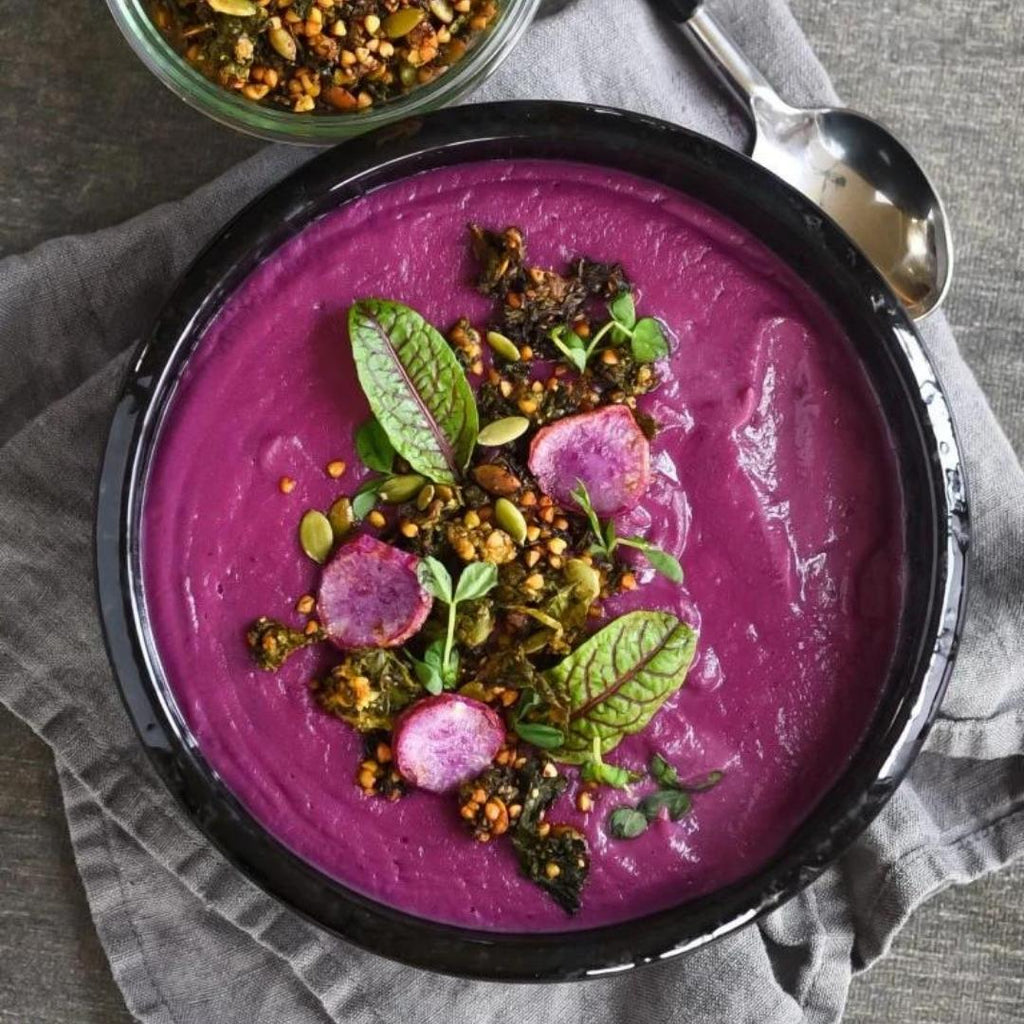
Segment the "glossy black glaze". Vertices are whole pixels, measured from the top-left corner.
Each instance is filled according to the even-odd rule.
[[[97,549],[99,599],[109,654],[129,712],[161,776],[211,841],[257,884],[319,924],[372,951],[435,971],[508,980],[592,978],[682,953],[737,928],[792,896],[815,877],[865,828],[891,794],[917,754],[948,680],[962,621],[968,519],[962,469],[946,402],[911,322],[876,272],[843,233],[812,204],[769,173],[726,147],[667,123],[604,108],[555,103],[516,103],[456,108],[390,127],[323,154],[265,194],[239,215],[189,269],[136,355],[114,417],[99,486]],[[138,533],[144,484],[159,422],[190,353],[221,304],[257,263],[315,218],[345,202],[411,173],[461,162],[492,158],[552,158],[591,162],[641,175],[695,196],[734,218],[766,242],[816,289],[845,325],[873,380],[896,438],[907,507],[908,592],[895,664],[869,734],[844,775],[775,860],[754,876],[685,905],[624,924],[569,934],[494,934],[441,925],[385,907],[336,883],[282,847],[249,815],[206,764],[155,665],[140,583]]]

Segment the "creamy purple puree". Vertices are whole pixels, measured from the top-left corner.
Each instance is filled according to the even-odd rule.
[[[752,236],[687,197],[626,175],[569,164],[526,162],[470,165],[428,173],[373,194],[315,223],[249,277],[205,336],[173,402],[147,489],[143,537],[146,598],[159,653],[173,692],[208,761],[247,808],[290,849],[355,890],[426,918],[495,930],[557,930],[613,923],[675,904],[753,872],[776,853],[846,765],[872,716],[892,653],[901,600],[902,518],[895,460],[879,408],[847,339],[809,290]],[[470,219],[498,229],[517,223],[529,239],[531,263],[561,267],[573,253],[624,263],[643,310],[661,317],[675,334],[663,385],[639,404],[661,424],[652,448],[652,484],[620,532],[642,533],[681,559],[687,580],[680,589],[636,562],[642,586],[609,602],[611,615],[635,608],[667,609],[701,628],[698,658],[685,685],[641,733],[624,741],[607,759],[639,770],[657,749],[686,776],[723,768],[725,776],[680,822],[657,821],[637,840],[607,838],[607,812],[629,800],[623,793],[601,788],[596,809],[585,817],[575,810],[573,785],[551,818],[576,823],[590,839],[592,863],[579,914],[570,919],[545,892],[520,876],[510,843],[475,843],[459,823],[456,798],[414,791],[397,803],[365,797],[353,781],[362,746],[358,734],[314,705],[307,681],[331,659],[328,651],[304,650],[273,675],[255,669],[243,639],[249,621],[265,613],[300,622],[290,611],[298,595],[315,591],[317,570],[297,546],[296,525],[305,508],[324,508],[365,476],[352,445],[353,428],[369,415],[347,344],[345,314],[353,300],[373,295],[407,303],[443,329],[463,313],[483,324],[491,304],[474,291],[466,226]],[[328,479],[322,467],[335,458],[350,465],[341,481]],[[287,497],[276,484],[285,474],[298,482]]]

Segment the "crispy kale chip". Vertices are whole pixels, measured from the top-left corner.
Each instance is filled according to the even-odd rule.
[[[341,663],[333,667],[326,677],[314,681],[312,688],[314,697],[323,710],[340,718],[362,733],[391,728],[395,715],[423,693],[423,688],[400,657],[390,650],[370,648],[349,653]]]
[[[486,840],[507,832],[511,838],[522,874],[550,894],[568,914],[578,912],[581,892],[589,870],[589,848],[585,837],[570,825],[546,822],[546,812],[568,786],[567,778],[558,772],[554,762],[542,755],[529,758],[517,758],[510,763],[493,765],[475,779],[459,787],[460,814],[477,839]]]
[[[308,633],[288,626],[280,621],[265,617],[260,617],[252,623],[246,634],[246,642],[258,666],[265,671],[277,671],[291,654],[307,646],[323,641],[326,635],[319,627]]]
[[[477,284],[482,293],[502,302],[499,324],[502,332],[517,343],[528,343],[543,353],[551,349],[547,336],[553,328],[573,323],[583,316],[587,301],[592,298],[610,299],[630,287],[620,265],[599,263],[579,256],[573,260],[566,275],[547,269],[527,265],[524,238],[518,227],[507,227],[501,234],[473,224],[470,229],[473,250],[480,267]]]

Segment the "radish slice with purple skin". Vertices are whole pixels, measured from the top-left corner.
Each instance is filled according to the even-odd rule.
[[[484,703],[457,694],[445,693],[419,701],[400,715],[393,730],[392,749],[397,769],[405,780],[418,788],[437,793],[445,792],[476,776],[490,764],[505,740],[505,729],[499,716]]]
[[[419,558],[365,534],[342,545],[322,571],[317,602],[317,611],[328,638],[341,649],[399,646],[420,630],[431,609],[433,599],[420,583],[417,574]]]
[[[571,493],[581,481],[585,485],[594,509],[601,518],[607,518],[633,507],[647,488],[650,478],[650,445],[627,406],[612,405],[589,412],[563,418],[538,431],[530,446],[529,466],[544,491],[565,508],[572,509],[576,504]]]

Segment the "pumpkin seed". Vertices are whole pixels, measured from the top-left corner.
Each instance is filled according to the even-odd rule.
[[[480,430],[477,441],[479,445],[486,447],[499,447],[517,439],[529,429],[530,422],[526,417],[511,416],[502,418],[491,423]]]
[[[299,527],[299,538],[303,551],[313,560],[319,564],[323,564],[329,556],[334,544],[334,534],[330,521],[322,512],[315,510],[309,510],[302,517]]]
[[[425,511],[433,500],[435,495],[435,489],[434,485],[428,483],[420,490],[416,497],[416,506],[421,511]]]
[[[564,570],[564,574],[567,580],[575,586],[580,599],[591,605],[599,596],[601,591],[600,575],[593,567],[582,560],[573,558],[567,561]]]
[[[548,629],[542,629],[530,635],[521,645],[521,649],[523,653],[530,654],[536,653],[544,649],[548,644],[555,632]]]
[[[379,495],[385,501],[391,504],[399,504],[413,499],[427,481],[424,477],[418,474],[403,474],[390,477],[380,488]]]
[[[429,6],[432,14],[445,24],[450,24],[454,18],[454,10],[451,4],[446,0],[430,0]]]
[[[491,331],[486,334],[487,341],[496,355],[509,362],[518,362],[520,359],[520,352],[516,345],[508,338],[499,332]]]
[[[332,529],[333,534],[336,540],[343,538],[351,529],[354,525],[356,520],[353,510],[352,503],[349,498],[344,496],[337,499],[328,510],[327,517]]]
[[[274,51],[287,61],[294,62],[297,55],[297,45],[294,37],[283,27],[269,29],[268,39]]]
[[[257,13],[257,5],[249,0],[208,0],[208,4],[215,12],[236,17],[250,17]]]
[[[418,26],[425,16],[425,12],[421,8],[409,7],[394,12],[384,19],[383,27],[388,38],[392,40],[402,38]]]
[[[417,70],[414,66],[404,62],[400,67],[399,72],[399,77],[403,86],[409,88],[416,84],[418,79],[418,74]]]
[[[494,513],[497,524],[508,533],[516,544],[521,545],[525,542],[527,533],[527,523],[522,513],[512,502],[505,498],[499,498],[494,504]]]

